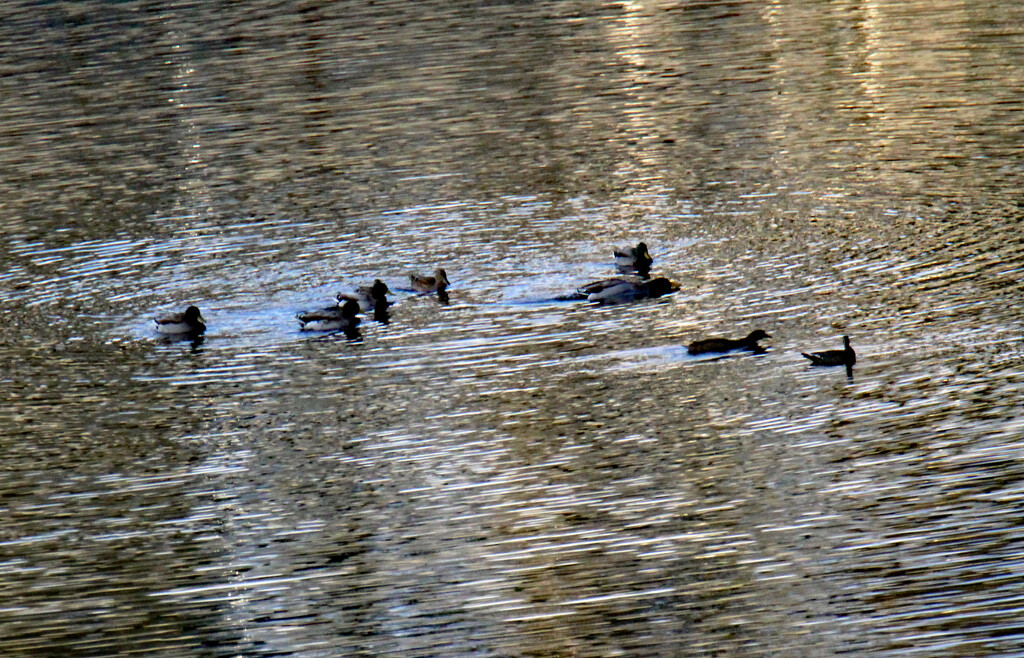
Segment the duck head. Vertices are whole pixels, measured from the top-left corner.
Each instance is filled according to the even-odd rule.
[[[679,291],[679,286],[668,279],[662,277],[651,280],[648,284],[649,297],[657,297],[674,292]]]
[[[760,340],[772,337],[764,331],[759,329],[753,331],[748,335],[746,340],[751,343],[755,343]]]
[[[191,324],[200,323],[204,322],[199,309],[197,306],[191,305],[184,311],[184,320]]]
[[[390,291],[387,285],[379,279],[375,279],[370,291],[373,298],[378,299],[383,299],[385,295],[389,294]]]
[[[360,311],[360,307],[358,302],[353,300],[347,300],[342,307],[341,312],[342,317],[349,319],[354,318]]]

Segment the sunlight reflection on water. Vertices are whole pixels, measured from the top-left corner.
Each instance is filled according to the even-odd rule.
[[[1011,3],[946,7],[917,2],[859,7],[577,5],[354,5],[143,8],[128,2],[10,7],[0,68],[10,85],[0,101],[3,320],[0,325],[3,530],[0,534],[0,653],[156,651],[170,655],[808,655],[902,653],[1008,654],[1019,649],[1021,465],[1023,236],[1020,231],[1019,32]],[[616,275],[610,251],[645,240],[655,258],[652,274],[679,282],[678,294],[606,307],[564,299],[585,282]],[[364,316],[358,338],[301,331],[294,315],[380,277],[393,290],[387,325]],[[685,345],[702,337],[743,335],[757,327],[772,334],[766,354],[688,355]],[[202,341],[159,339],[150,318],[196,303],[209,325]],[[856,368],[811,368],[800,352],[836,348],[847,333],[859,353]],[[445,267],[452,282],[447,301],[410,292],[408,274]]]

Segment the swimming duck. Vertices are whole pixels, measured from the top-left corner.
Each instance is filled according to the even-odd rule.
[[[761,353],[765,350],[757,342],[771,336],[764,331],[759,329],[753,331],[744,338],[739,339],[713,338],[696,341],[690,344],[687,349],[688,353],[692,355],[720,352],[725,352],[742,349]]]
[[[613,254],[616,264],[619,268],[628,270],[634,269],[641,273],[649,272],[653,259],[649,253],[647,245],[642,241],[632,248],[626,247],[613,249]]]
[[[450,284],[444,269],[439,268],[434,271],[433,276],[423,276],[413,273],[410,274],[411,285],[413,289],[418,292],[439,292],[445,290]]]
[[[198,335],[204,333],[206,326],[197,306],[191,305],[182,313],[174,313],[155,318],[156,331],[161,334],[174,335]]]
[[[360,310],[359,303],[353,300],[346,300],[344,304],[300,313],[296,316],[302,325],[300,329],[304,331],[352,331],[357,327],[360,321],[357,315]]]
[[[371,286],[360,286],[353,292],[341,292],[336,295],[339,305],[349,300],[357,302],[362,312],[367,312],[371,310],[375,310],[379,307],[386,309],[388,305],[386,295],[390,293],[388,286],[377,278]]]
[[[635,279],[617,278],[612,278],[589,283],[577,289],[578,295],[585,296],[588,301],[612,303],[630,301],[643,298],[656,298],[679,290],[679,286],[665,278],[658,278],[647,281]]]
[[[849,370],[856,362],[856,354],[851,346],[849,337],[844,334],[843,339],[844,350],[832,350],[810,353],[802,353],[802,356],[810,360],[812,366],[846,366]]]

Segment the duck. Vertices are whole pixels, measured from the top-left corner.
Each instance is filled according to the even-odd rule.
[[[359,302],[352,300],[347,300],[342,304],[340,303],[336,306],[310,311],[306,311],[296,315],[301,324],[300,329],[304,331],[353,331],[358,325],[360,320],[357,316],[360,311]]]
[[[589,283],[577,289],[579,296],[584,296],[588,301],[612,303],[622,302],[645,298],[656,298],[679,290],[679,286],[666,278],[658,278],[650,280],[642,280],[622,278],[611,278]]]
[[[168,335],[200,335],[207,329],[198,307],[190,305],[184,312],[164,315],[153,319],[158,333]]]
[[[641,273],[649,272],[653,261],[646,244],[641,241],[634,248],[625,247],[613,249],[613,254],[616,265],[621,269],[629,270],[634,269]]]
[[[845,335],[842,337],[844,349],[840,350],[831,350],[809,353],[801,353],[801,355],[811,361],[811,366],[846,366],[849,370],[856,362],[856,354],[851,345],[849,337]]]
[[[410,278],[412,289],[417,292],[440,292],[445,290],[450,284],[445,269],[438,268],[434,271],[433,276],[421,276],[415,273],[410,273]]]
[[[375,279],[372,285],[368,286],[360,286],[353,292],[340,292],[336,296],[339,306],[349,300],[357,302],[362,312],[366,312],[380,308],[386,309],[388,305],[386,295],[390,293],[388,286],[379,279]]]
[[[695,355],[708,353],[725,352],[742,349],[761,353],[765,350],[759,345],[757,341],[772,337],[764,331],[758,329],[749,333],[746,337],[738,339],[718,338],[713,338],[696,341],[690,344],[687,348],[688,354]]]

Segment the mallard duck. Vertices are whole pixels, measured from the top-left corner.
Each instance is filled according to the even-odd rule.
[[[375,310],[379,307],[386,309],[388,305],[386,295],[390,293],[388,286],[377,278],[371,286],[360,286],[353,292],[341,292],[336,295],[336,299],[340,305],[349,300],[357,302],[362,312],[367,312],[371,310]]]
[[[413,273],[410,274],[411,288],[418,292],[437,292],[445,290],[450,284],[444,269],[439,268],[434,271],[433,276],[423,276]]]
[[[764,351],[757,341],[771,337],[764,331],[759,329],[753,331],[744,338],[739,339],[713,338],[696,341],[690,344],[687,349],[688,353],[692,355],[720,352],[727,352],[741,349],[759,352]]]
[[[174,335],[198,335],[204,333],[206,326],[198,307],[191,305],[182,313],[174,313],[155,318],[156,331],[161,334]]]
[[[353,300],[346,300],[343,304],[318,310],[308,311],[297,314],[297,318],[301,324],[301,330],[308,331],[350,331],[355,329],[361,320],[356,316],[360,310],[359,303]]]
[[[634,269],[642,273],[649,272],[653,261],[646,244],[642,241],[632,248],[626,247],[613,249],[613,253],[616,265],[620,268],[625,269]]]
[[[851,345],[849,337],[844,334],[843,339],[844,350],[832,350],[810,353],[801,353],[804,357],[811,361],[811,366],[846,366],[849,370],[856,362],[856,354]]]
[[[612,303],[629,301],[644,298],[656,298],[679,290],[679,286],[665,278],[658,278],[647,281],[637,279],[611,278],[590,283],[578,288],[577,292],[589,301]]]

